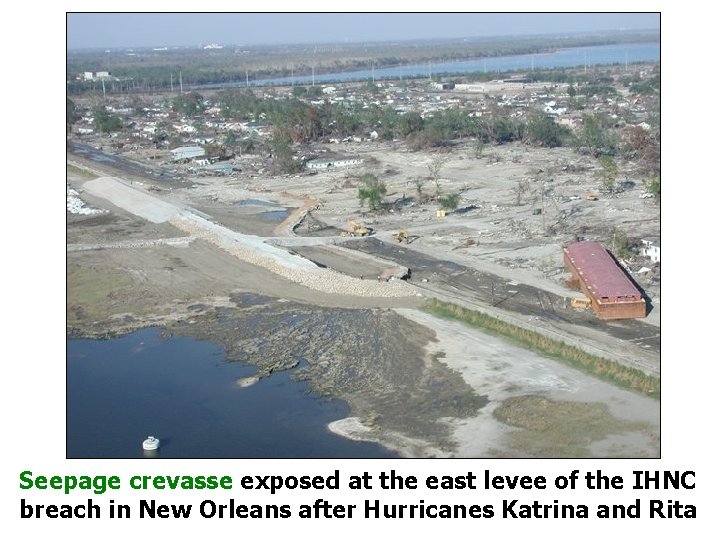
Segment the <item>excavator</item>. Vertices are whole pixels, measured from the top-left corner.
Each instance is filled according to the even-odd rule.
[[[370,235],[373,231],[372,229],[361,224],[354,220],[348,221],[349,230],[345,230],[341,232],[341,236],[361,237]]]

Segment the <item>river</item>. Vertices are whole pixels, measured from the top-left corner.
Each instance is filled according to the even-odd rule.
[[[502,56],[459,61],[417,64],[357,71],[328,73],[311,75],[234,82],[221,84],[196,85],[192,88],[213,88],[249,86],[271,86],[317,84],[369,80],[395,80],[405,78],[414,78],[438,74],[457,75],[477,72],[496,73],[541,69],[565,68],[645,62],[656,62],[660,60],[660,42],[652,43],[626,43],[622,44],[561,49],[546,53]]]

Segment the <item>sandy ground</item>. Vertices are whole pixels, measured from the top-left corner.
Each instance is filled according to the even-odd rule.
[[[436,332],[437,342],[430,344],[431,351],[444,353],[441,361],[461,373],[466,382],[479,394],[488,397],[489,402],[476,417],[458,421],[451,421],[458,446],[452,457],[487,457],[514,454],[519,457],[544,455],[544,450],[540,445],[514,449],[508,439],[518,429],[504,424],[493,417],[493,412],[503,400],[511,397],[528,395],[545,397],[553,401],[584,403],[600,403],[608,405],[607,415],[618,420],[618,434],[611,429],[593,434],[588,431],[577,432],[575,443],[585,448],[581,453],[591,457],[625,456],[642,457],[659,457],[659,433],[660,405],[658,401],[618,388],[525,350],[510,346],[506,342],[455,322],[441,320],[420,311],[401,309],[400,313],[409,319],[432,328]],[[625,422],[634,423],[638,426],[625,431],[620,425]],[[568,419],[556,419],[560,423]]]
[[[240,233],[218,224],[189,208],[181,208],[139,190],[117,178],[103,177],[85,182],[84,189],[93,195],[106,199],[126,211],[156,224],[168,222],[183,231],[199,237],[245,261],[317,291],[367,297],[410,297],[414,293],[401,281],[385,282],[362,280],[321,267],[310,261],[265,242],[262,237]]]
[[[331,231],[345,229],[352,218],[374,227],[377,239],[393,244],[392,233],[407,227],[415,241],[398,249],[443,260],[444,292],[469,301],[464,292],[452,286],[461,265],[494,275],[508,289],[525,285],[562,297],[574,295],[565,288],[560,246],[578,235],[607,235],[610,227],[623,227],[641,235],[659,235],[659,211],[652,201],[638,199],[638,189],[593,202],[575,198],[599,185],[593,174],[563,171],[563,166],[584,161],[567,149],[541,150],[515,145],[493,148],[481,160],[471,157],[467,148],[455,148],[441,170],[442,191],[461,190],[462,204],[471,210],[442,219],[435,218],[436,203],[415,201],[413,178],[428,176],[428,165],[438,154],[408,152],[401,146],[360,144],[342,148],[349,155],[363,155],[388,182],[387,202],[405,201],[384,214],[369,214],[358,203],[354,178],[366,169],[324,171],[316,175],[245,178],[197,178],[182,184],[124,178],[106,178],[112,171],[106,167],[93,176],[69,170],[68,181],[88,206],[107,210],[104,214],[68,215],[68,331],[88,335],[110,335],[149,325],[168,326],[237,306],[231,298],[241,290],[314,306],[364,308],[393,308],[437,337],[426,346],[424,358],[413,358],[424,393],[438,376],[448,381],[457,372],[482,406],[472,414],[435,419],[422,429],[411,430],[413,411],[404,411],[402,395],[391,396],[397,419],[409,414],[407,425],[373,420],[384,402],[350,386],[336,394],[352,403],[355,416],[333,423],[329,428],[352,438],[375,440],[410,457],[516,457],[525,456],[646,457],[659,455],[659,402],[617,388],[462,325],[438,319],[416,310],[435,277],[426,286],[362,279],[398,262],[351,252],[352,240],[336,236],[299,237],[292,234],[292,225],[308,211]],[[633,325],[598,322],[587,328],[547,320],[531,322],[561,334],[567,331],[591,345],[628,355],[643,354],[659,369],[659,353],[643,348],[642,340],[659,336],[659,286],[647,283],[655,308],[648,318]],[[518,201],[513,187],[523,178],[530,178],[531,191]],[[288,216],[282,223],[258,219],[259,213],[271,211]],[[545,213],[534,216],[540,191],[547,185]],[[395,355],[402,373],[402,340],[384,354]],[[332,358],[321,355],[320,372],[335,369]],[[435,423],[443,441],[421,435]],[[416,348],[419,342],[410,330],[404,338]],[[325,269],[296,254],[304,252]],[[362,333],[349,323],[344,331]],[[248,200],[263,200],[254,204],[236,204]],[[432,193],[433,183],[427,182],[426,193]],[[312,330],[303,339],[314,339]]]

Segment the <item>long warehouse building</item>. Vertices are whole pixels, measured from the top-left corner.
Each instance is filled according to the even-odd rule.
[[[597,317],[601,319],[618,319],[641,318],[646,316],[646,304],[642,294],[609,252],[599,242],[589,241],[583,241],[571,244],[564,248],[564,263],[573,275],[572,284],[578,286],[589,299]]]

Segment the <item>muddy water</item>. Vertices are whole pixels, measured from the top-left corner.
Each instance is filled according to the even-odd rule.
[[[69,340],[68,348],[68,455],[72,457],[138,457],[140,442],[150,433],[162,439],[164,457],[376,457],[395,456],[380,447],[339,438],[326,430],[329,422],[349,416],[357,417],[382,441],[384,433],[398,433],[445,450],[454,450],[455,442],[446,419],[473,417],[488,401],[475,393],[459,374],[425,349],[435,337],[432,331],[390,310],[324,308],[245,293],[230,296],[234,307],[189,306],[186,318],[165,328],[161,338],[159,330],[144,330],[125,337],[103,341]],[[242,388],[236,382],[257,377],[259,382]]]
[[[216,342],[224,347],[228,358],[257,366],[260,377],[291,369],[293,379],[306,381],[310,389],[320,396],[342,399],[349,404],[352,414],[379,433],[389,430],[426,441],[441,448],[453,449],[452,432],[444,419],[473,417],[487,402],[464,381],[461,375],[427,352],[426,345],[435,339],[434,332],[390,310],[326,308],[245,294],[230,297],[237,307],[208,309],[189,320],[167,328],[170,333]]]
[[[107,340],[68,340],[67,381],[67,456],[71,458],[124,458],[143,457],[141,442],[151,434],[162,440],[158,458],[222,458],[395,457],[393,453],[375,444],[351,441],[327,431],[327,423],[347,416],[350,407],[342,401],[319,397],[311,392],[306,383],[292,380],[292,371],[274,373],[250,387],[240,388],[236,380],[256,373],[255,367],[239,362],[228,362],[221,347],[209,342],[177,337],[163,338],[161,329],[145,329],[123,337]]]

